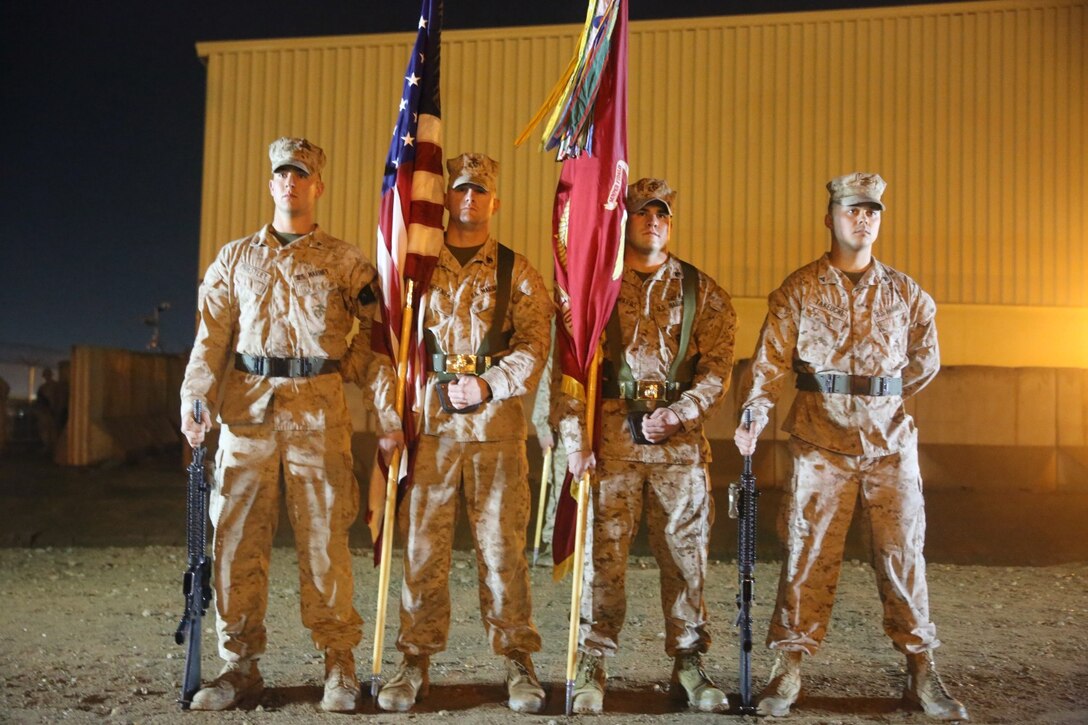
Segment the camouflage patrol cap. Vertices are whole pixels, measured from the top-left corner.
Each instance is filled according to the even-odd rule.
[[[671,216],[673,212],[672,207],[675,201],[676,193],[664,179],[643,178],[628,186],[625,201],[626,208],[629,213],[637,212],[650,203],[656,201],[661,203],[665,206],[667,213]]]
[[[326,157],[324,152],[321,148],[304,138],[298,138],[285,136],[277,139],[269,145],[269,155],[272,173],[285,166],[292,166],[303,171],[308,175],[319,176],[326,162]]]
[[[498,162],[483,154],[477,153],[463,153],[458,156],[448,159],[446,164],[449,175],[449,188],[453,189],[465,184],[472,184],[480,187],[495,195],[497,191]]]
[[[830,194],[830,202],[837,203],[843,206],[855,206],[863,204],[872,204],[884,211],[885,207],[880,199],[886,187],[886,183],[879,175],[862,172],[855,172],[831,179],[827,184],[827,188]]]

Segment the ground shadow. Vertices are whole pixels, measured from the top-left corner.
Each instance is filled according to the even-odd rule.
[[[436,684],[432,682],[427,695],[412,707],[410,713],[435,713],[443,711],[453,712],[470,710],[490,705],[505,704],[507,697],[506,686],[499,684]],[[363,693],[362,703],[359,712],[366,714],[376,714],[387,712],[378,708],[374,699],[369,696],[368,686]]]
[[[869,715],[888,715],[899,711],[912,709],[900,698],[862,697],[839,697],[817,696],[807,697],[803,696],[801,700],[790,710],[799,714],[830,713],[844,715],[864,716]]]
[[[686,703],[673,698],[667,691],[660,690],[649,684],[642,688],[624,687],[616,687],[610,683],[605,692],[603,714],[660,715],[682,713],[688,710]],[[565,682],[551,684],[545,684],[549,697],[545,714],[565,715]]]
[[[286,706],[306,703],[310,703],[317,709],[323,695],[323,690],[322,686],[304,685],[296,686],[272,687],[266,687],[259,701],[252,706],[259,704],[265,709],[278,709]]]

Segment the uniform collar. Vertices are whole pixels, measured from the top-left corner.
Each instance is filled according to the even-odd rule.
[[[678,279],[683,277],[682,267],[677,257],[670,252],[665,262],[651,275],[646,280]],[[624,276],[629,281],[641,286],[642,280],[635,269],[626,265],[624,268]]]
[[[830,262],[830,253],[825,253],[818,262],[818,278],[821,284],[840,285],[845,286],[846,277],[844,273],[833,266]],[[862,287],[884,283],[888,282],[888,274],[885,266],[873,256],[872,263],[859,280],[853,287]]]
[[[323,247],[329,236],[316,223],[311,231],[288,246],[302,246]],[[286,248],[274,234],[272,224],[268,223],[262,228],[254,241],[255,246],[265,246],[271,248]]]
[[[438,265],[450,270],[465,269],[471,264],[480,263],[490,267],[496,267],[498,243],[494,238],[490,236],[472,258],[463,267],[459,264],[444,241],[438,259]]]

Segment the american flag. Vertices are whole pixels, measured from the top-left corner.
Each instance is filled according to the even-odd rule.
[[[376,264],[381,282],[383,325],[374,327],[372,343],[375,350],[389,355],[397,362],[407,281],[414,280],[413,307],[417,309],[422,292],[426,289],[443,243],[444,179],[440,108],[440,40],[442,20],[442,0],[423,0],[416,39],[406,70],[396,123],[385,165],[377,235]],[[416,323],[408,358],[403,419],[408,452],[403,458],[399,480],[398,500],[408,485],[418,428],[412,410],[425,378],[425,351],[422,333],[422,314],[415,314]],[[379,551],[377,533],[384,504],[384,487],[378,487],[377,499],[372,485],[368,517],[376,541],[375,554]]]

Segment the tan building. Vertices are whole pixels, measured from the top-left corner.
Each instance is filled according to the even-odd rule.
[[[1088,468],[1088,136],[1086,7],[1084,0],[1000,0],[874,9],[631,22],[629,148],[632,177],[665,176],[679,190],[675,250],[718,280],[732,295],[741,320],[737,357],[749,355],[766,308],[765,297],[788,273],[828,248],[823,224],[826,179],[854,169],[877,171],[890,182],[877,257],[915,277],[936,299],[944,365],[987,367],[978,383],[943,374],[917,405],[934,404],[933,418],[920,423],[923,445],[1022,445],[1075,451],[1066,467],[1076,481]],[[199,265],[202,271],[224,243],[259,227],[269,216],[263,148],[282,133],[312,137],[329,152],[328,187],[318,218],[327,229],[373,255],[381,172],[412,33],[197,44],[197,52],[207,65],[208,87]],[[533,142],[515,150],[512,144],[571,56],[578,26],[571,25],[444,32],[442,94],[446,151],[483,150],[504,163],[503,210],[496,218],[497,236],[525,252],[549,278],[551,202],[559,166]],[[1003,417],[987,426],[964,426],[963,418],[995,413]],[[967,413],[948,412],[948,395],[962,394]],[[663,89],[669,103],[650,104],[646,88]],[[1050,480],[1064,486],[1060,459]],[[710,434],[728,439],[728,420]]]

